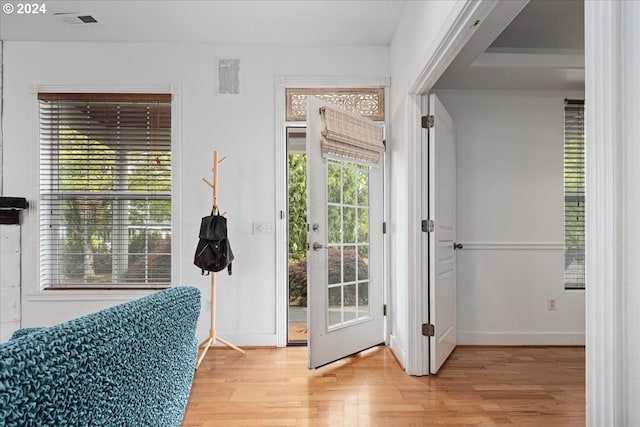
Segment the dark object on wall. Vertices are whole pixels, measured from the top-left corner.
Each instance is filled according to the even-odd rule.
[[[20,210],[28,208],[28,203],[26,199],[21,197],[0,197],[0,224],[20,224]]]
[[[199,236],[199,240],[194,257],[194,264],[202,270],[201,274],[205,275],[205,272],[217,272],[227,268],[229,276],[233,273],[231,263],[234,258],[227,235],[227,221],[225,217],[212,212],[211,216],[202,217]]]

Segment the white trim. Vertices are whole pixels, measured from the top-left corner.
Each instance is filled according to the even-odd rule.
[[[435,39],[440,41],[431,46],[422,62],[421,70],[415,79],[409,90],[409,94],[425,94],[429,91],[452,62],[476,30],[479,23],[487,17],[498,2],[494,0],[467,0],[457,2],[446,19]]]
[[[47,302],[60,301],[64,302],[73,301],[102,301],[125,302],[145,296],[157,291],[160,289],[130,290],[106,290],[102,289],[92,290],[76,290],[57,289],[53,290],[45,290],[33,293],[26,294],[26,300],[30,302]]]
[[[585,344],[585,332],[493,332],[471,331],[457,331],[458,345],[487,345],[510,346],[581,346]]]
[[[287,346],[288,322],[287,314],[288,310],[288,261],[287,220],[288,216],[287,179],[287,172],[286,153],[287,155],[285,124],[286,115],[285,100],[286,79],[279,76],[276,80],[275,95],[275,160],[275,206],[276,210],[275,215],[275,252],[276,314],[276,347],[283,347]]]
[[[44,85],[32,84],[29,91],[32,101],[32,134],[33,142],[30,146],[30,154],[32,169],[32,189],[33,199],[29,201],[29,207],[24,216],[23,228],[32,232],[23,232],[23,247],[21,268],[22,284],[22,296],[28,301],[128,301],[137,297],[146,295],[159,289],[129,290],[105,290],[99,287],[94,290],[40,289],[40,269],[26,268],[27,264],[31,265],[29,260],[39,266],[39,222],[40,218],[39,159],[39,105],[37,97],[38,93],[168,93],[172,95],[172,189],[172,236],[182,236],[182,222],[181,217],[183,185],[181,162],[182,154],[182,87],[177,84],[158,86],[95,86],[73,85]],[[177,239],[172,238],[172,286],[182,282],[183,269],[181,264],[183,250]],[[180,187],[178,192],[173,190]],[[24,284],[31,283],[30,287]]]
[[[172,285],[181,284],[183,279],[183,247],[175,236],[183,236],[183,229],[182,212],[183,204],[182,200],[184,192],[184,182],[182,172],[182,118],[181,114],[182,108],[182,92],[180,86],[174,85],[169,90],[172,95],[171,106],[171,141],[172,185],[171,204],[172,232],[171,247]],[[177,187],[180,191],[174,191]]]
[[[39,93],[54,93],[58,92],[65,93],[168,93],[179,96],[181,92],[180,85],[141,86],[114,86],[110,85],[104,86],[86,85],[38,85],[36,84],[31,86],[31,93],[36,95]]]
[[[230,342],[237,343],[242,343],[242,347],[246,349],[248,347],[277,347],[277,338],[275,334],[258,334],[228,333],[223,330],[218,330],[216,335]],[[223,349],[229,349],[225,345],[218,342],[214,346]],[[202,339],[206,338],[203,334]],[[201,337],[199,336],[199,342]]]
[[[407,116],[407,137],[409,142],[407,155],[408,167],[407,173],[408,187],[408,228],[407,232],[408,240],[408,316],[407,363],[405,369],[409,375],[428,375],[428,342],[422,334],[421,325],[427,321],[428,307],[423,303],[427,294],[426,279],[422,266],[426,261],[426,253],[423,248],[423,235],[420,224],[423,217],[422,172],[427,170],[421,167],[424,155],[422,131],[420,124],[420,118],[423,113],[421,106],[422,96],[407,96],[406,106]]]
[[[564,242],[456,242],[463,244],[463,250],[505,250],[509,251],[518,250],[545,251],[552,250],[550,251],[564,250]]]
[[[324,77],[302,76],[277,76],[274,83],[275,87],[275,187],[276,191],[275,200],[275,215],[277,219],[275,224],[276,254],[275,278],[276,288],[276,346],[281,347],[287,346],[287,324],[288,264],[287,221],[288,215],[286,190],[287,186],[286,139],[285,131],[286,121],[285,94],[286,88],[334,88],[381,87],[388,88],[390,84],[390,77]],[[385,129],[389,129],[388,94],[385,89]],[[284,212],[284,218],[280,219],[280,212]],[[389,139],[387,130],[386,138]]]
[[[408,122],[409,161],[408,166],[409,194],[408,250],[411,257],[408,264],[408,292],[409,296],[408,317],[407,372],[412,375],[428,375],[428,355],[425,340],[421,333],[421,324],[426,321],[428,304],[426,297],[427,289],[421,289],[426,285],[422,252],[426,253],[423,237],[419,227],[422,216],[423,197],[427,197],[425,185],[421,177],[421,171],[427,168],[422,151],[418,149],[424,143],[419,121],[421,114],[425,113],[420,96],[428,92],[455,58],[476,30],[478,22],[486,18],[497,3],[495,0],[467,0],[456,3],[436,38],[437,42],[430,47],[426,54],[419,72],[409,90],[406,103]]]
[[[392,312],[391,296],[389,283],[391,283],[390,274],[391,269],[389,264],[390,256],[390,183],[389,165],[390,157],[388,149],[383,156],[383,221],[386,225],[386,232],[383,236],[383,258],[384,262],[383,269],[383,280],[384,285],[383,296],[383,303],[387,307],[385,323],[385,345],[390,345],[391,341],[391,332],[389,326],[391,324]],[[389,116],[390,106],[390,79],[386,78],[386,84],[384,88],[385,127],[384,134],[385,143],[389,142],[391,133]]]
[[[519,50],[515,52],[496,49],[480,54],[471,65],[471,67],[498,68],[504,67],[509,68],[548,68],[573,69],[578,70],[583,69],[584,63],[584,55],[580,51],[564,49],[551,49],[545,52],[532,51],[528,49],[524,51]]]
[[[623,108],[622,101],[626,92],[631,89],[628,96],[635,97],[632,88],[622,88],[621,76],[623,72],[622,55],[628,53],[637,58],[637,53],[632,52],[635,47],[633,43],[626,47],[629,52],[622,52],[623,14],[627,2],[587,1],[585,5],[585,92],[586,106],[585,110],[586,188],[586,292],[586,417],[588,426],[616,426],[627,425],[624,414],[624,386],[623,297],[624,287],[622,269],[624,263],[622,211],[624,201],[622,182],[623,167],[622,154],[624,143],[621,136]]]
[[[640,94],[640,82],[637,77],[640,73],[640,54],[637,43],[640,39],[640,29],[637,24],[640,19],[640,2],[635,2],[627,2],[622,6],[621,21],[617,30],[622,32],[620,61],[621,75],[620,85],[622,101],[620,103],[622,110],[620,119],[622,127],[622,170],[624,174],[622,189],[624,240],[622,277],[624,281],[623,307],[624,359],[623,363],[624,393],[623,409],[626,423],[631,426],[640,425],[640,408],[637,403],[637,398],[640,393],[640,314],[640,261],[640,221],[638,215],[640,208],[640,190],[637,185],[640,180],[640,144],[640,128],[637,120],[640,115],[640,107],[638,103],[638,94]]]
[[[389,346],[392,352],[396,358],[403,367],[407,366],[408,361],[407,360],[407,355],[405,351],[398,345],[397,340],[393,334],[390,334],[389,342]]]
[[[386,87],[390,85],[390,78],[386,76],[376,77],[324,77],[320,76],[316,77],[312,76],[278,76],[276,79],[277,85],[281,85],[285,88],[349,88]]]

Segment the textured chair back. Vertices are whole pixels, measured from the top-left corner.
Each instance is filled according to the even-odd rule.
[[[173,287],[148,296],[50,327],[18,332],[10,341],[0,344],[0,426],[180,426],[189,396],[197,353],[196,326],[200,311],[200,291],[193,287]]]

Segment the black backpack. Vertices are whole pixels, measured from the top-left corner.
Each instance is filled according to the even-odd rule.
[[[217,272],[222,270],[226,267],[230,276],[232,273],[231,263],[234,258],[228,238],[227,233],[227,219],[221,215],[212,213],[211,215],[202,218],[199,236],[199,240],[194,257],[194,264],[200,268],[202,275],[208,275],[210,271]]]

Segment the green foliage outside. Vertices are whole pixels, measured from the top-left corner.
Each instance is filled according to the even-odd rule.
[[[306,213],[307,206],[306,197],[306,188],[307,184],[306,169],[306,153],[289,153],[288,166],[289,170],[288,174],[289,198],[288,202],[289,218],[289,228],[288,232],[289,238],[289,263],[295,262],[306,258],[306,239],[307,231],[306,226],[307,222]]]
[[[340,251],[335,247],[329,250],[329,275],[330,283],[336,283],[343,268],[346,281],[355,280],[354,269],[358,265],[359,281],[368,275],[369,207],[368,167],[353,163],[329,160],[327,171],[328,221],[328,244],[340,246],[344,243],[358,243],[357,250],[345,249],[344,256],[344,267],[341,263]],[[307,291],[306,243],[307,237],[307,196],[306,153],[290,153],[288,158],[289,214],[289,298],[291,305],[306,305]]]
[[[58,190],[66,199],[61,206],[64,219],[63,257],[61,268],[64,275],[73,281],[81,278],[86,282],[109,282],[113,267],[113,257],[124,251],[129,267],[134,264],[170,238],[171,200],[141,200],[133,198],[109,196],[103,194],[120,191],[129,192],[171,194],[171,153],[167,151],[129,151],[122,160],[122,153],[101,142],[61,125],[59,132],[59,146],[56,170],[58,178]],[[123,250],[114,248],[119,240],[126,239],[126,246]],[[116,218],[118,213],[125,213],[125,218]]]

